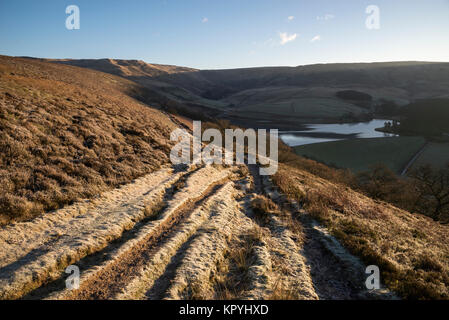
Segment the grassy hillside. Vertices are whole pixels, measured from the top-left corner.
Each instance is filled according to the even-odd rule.
[[[429,164],[436,168],[447,168],[449,164],[449,143],[444,143],[430,142],[425,148],[424,150],[416,160],[411,169],[415,169],[420,166]]]
[[[145,97],[146,89],[122,78],[95,71],[39,61],[32,59],[23,59],[0,56],[0,220],[2,224],[12,220],[28,219],[45,211],[55,209],[81,198],[91,197],[103,190],[117,186],[156,169],[168,161],[169,143],[169,134],[175,126],[164,114],[135,100],[133,96]]]
[[[413,88],[421,87],[428,90],[437,91],[443,86],[448,86],[448,77],[446,73],[449,67],[449,63],[405,62],[389,62],[385,63],[360,63],[338,64],[321,64],[293,67],[275,67],[217,70],[212,70],[164,75],[158,78],[174,83],[200,95],[209,92],[213,89],[221,88],[234,93],[244,90],[263,87],[289,86],[302,87],[314,87],[318,86],[325,87],[343,86],[347,85],[365,87],[391,87],[402,88],[407,91]],[[438,85],[431,87],[431,81],[436,81]],[[421,81],[416,81],[417,76]]]
[[[67,59],[48,59],[49,62],[56,62],[69,65],[92,69],[107,73],[113,74],[124,77],[155,77],[169,74],[185,72],[193,72],[198,70],[191,68],[168,65],[152,64],[139,60],[102,59],[81,59],[77,60]]]
[[[317,177],[298,168],[281,165],[280,169],[273,179],[274,183],[291,199],[297,201],[304,206],[304,213],[316,219],[329,228],[330,232],[352,253],[361,258],[366,265],[378,265],[381,275],[381,281],[402,298],[415,299],[449,299],[449,228],[421,215],[407,212],[380,201],[375,201],[344,186]]]
[[[333,99],[306,98],[302,99],[298,99],[294,101],[290,100],[280,100],[272,103],[268,102],[240,108],[237,110],[232,112],[233,115],[244,114],[253,114],[259,112],[274,115],[278,115],[299,118],[302,123],[304,120],[317,119],[327,119],[331,118],[336,119],[340,119],[346,115],[351,114],[358,116],[363,114],[363,111],[353,105],[347,104]]]
[[[273,114],[279,117],[273,125],[279,127],[287,123],[292,127],[291,121],[300,122],[315,120],[348,120],[364,119],[370,116],[376,107],[384,101],[392,101],[401,106],[417,99],[449,97],[449,63],[403,62],[338,64],[323,64],[294,67],[273,67],[223,70],[201,70],[172,66],[153,65],[141,61],[102,59],[100,60],[49,60],[56,62],[94,69],[124,77],[152,90],[157,97],[152,102],[159,102],[162,97],[175,104],[180,104],[215,117],[237,120],[243,118],[248,126],[256,125],[262,121],[269,121]],[[372,100],[363,102],[349,100],[337,95],[342,92],[355,91],[362,95],[372,96]]]
[[[392,100],[400,105],[404,105],[413,100],[425,97],[448,97],[449,79],[449,63],[401,62],[389,62],[391,63],[329,64],[324,64],[293,67],[280,67],[222,70],[208,70],[164,75],[157,77],[159,81],[164,81],[186,89],[195,94],[206,98],[230,103],[237,108],[256,106],[262,102],[270,101],[276,109],[276,104],[283,102],[290,104],[307,105],[312,109],[315,104],[311,101],[302,101],[302,99],[318,99],[322,99],[331,98],[336,101],[345,101],[337,97],[337,93],[343,90],[356,90],[362,94],[367,94],[373,97],[375,103],[383,99]],[[357,104],[345,102],[356,108]],[[360,113],[365,108],[358,108]]]
[[[207,99],[203,97],[199,96],[180,86],[174,85],[169,82],[160,81],[159,78],[180,73],[196,73],[198,70],[192,68],[169,65],[152,64],[139,60],[101,59],[83,59],[79,60],[67,59],[44,59],[46,61],[74,66],[90,69],[112,74],[128,79],[150,90],[152,94],[149,98],[151,103],[155,103],[166,106],[168,105],[179,108],[182,103],[185,106],[189,104],[197,104],[209,109],[221,108],[227,105],[221,102]],[[191,106],[186,107],[191,108]]]
[[[176,67],[160,67],[154,75],[137,75],[146,65],[113,61],[104,63],[120,65],[121,76],[35,59],[0,57],[0,225],[31,218],[75,202],[70,206],[26,223],[17,223],[1,229],[2,252],[1,297],[22,297],[27,293],[47,296],[60,284],[65,288],[65,266],[75,263],[86,268],[87,275],[78,291],[67,290],[69,297],[83,299],[127,297],[141,298],[151,291],[151,297],[176,299],[185,298],[319,298],[315,291],[330,290],[329,298],[339,298],[341,291],[352,291],[347,287],[352,278],[341,280],[352,270],[347,260],[334,260],[347,256],[329,232],[349,251],[368,265],[379,265],[382,283],[401,297],[413,299],[449,299],[449,227],[419,214],[413,214],[355,191],[356,185],[353,175],[344,170],[336,170],[292,154],[284,144],[280,145],[280,167],[278,173],[268,180],[257,174],[257,166],[227,168],[219,166],[195,167],[182,171],[160,170],[140,180],[136,178],[158,169],[167,162],[170,149],[169,134],[177,125],[163,112],[144,103],[164,96],[177,101],[183,94],[187,89],[160,82],[156,90],[145,81],[159,81],[157,74],[176,76]],[[329,162],[360,170],[369,163],[385,162],[398,172],[425,142],[422,138],[400,137],[376,139],[358,139],[301,147]],[[394,192],[409,196],[404,184],[392,184]],[[211,124],[221,130],[232,125],[227,121]],[[98,195],[103,191],[126,183],[125,187]],[[248,296],[249,285],[261,294]],[[260,75],[268,77],[275,69],[268,68]],[[271,181],[282,191],[281,195],[273,191]],[[162,95],[157,91],[165,86],[170,89]],[[190,126],[189,119],[178,117],[180,121]],[[284,195],[296,203],[284,203]],[[244,71],[242,81],[253,73]],[[175,100],[173,87],[180,95]],[[134,76],[145,80],[132,82]],[[355,286],[364,288],[362,280]],[[90,197],[91,201],[75,201]],[[337,244],[332,252],[330,243]],[[185,74],[200,74],[186,70]]]
[[[371,167],[380,163],[387,165],[392,170],[397,173],[401,171],[412,157],[414,156],[425,143],[425,139],[420,137],[392,137],[389,138],[355,139],[314,144],[295,147],[295,152],[299,155],[303,156],[331,165],[341,168],[348,168],[356,172],[366,171]]]

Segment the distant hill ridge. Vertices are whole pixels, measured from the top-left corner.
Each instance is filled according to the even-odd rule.
[[[167,65],[153,64],[147,63],[141,60],[104,59],[83,59],[79,60],[63,59],[57,59],[51,60],[50,58],[49,62],[56,62],[80,67],[93,69],[104,72],[122,76],[146,76],[153,77],[168,74],[183,72],[197,71],[196,69]]]
[[[53,59],[48,61],[91,69],[120,76],[137,83],[153,92],[155,104],[170,106],[216,117],[237,121],[245,119],[241,125],[255,126],[259,123],[276,120],[271,126],[281,127],[287,122],[295,123],[325,121],[349,121],[355,119],[369,119],[375,111],[375,106],[385,101],[391,101],[398,105],[403,106],[420,99],[434,99],[449,98],[449,62],[424,62],[414,61],[394,62],[317,64],[292,67],[265,67],[213,70],[200,70],[191,68],[167,65],[151,64],[140,60],[94,59],[73,60],[69,59]],[[339,91],[355,91],[372,97],[372,101],[366,105],[338,97]]]

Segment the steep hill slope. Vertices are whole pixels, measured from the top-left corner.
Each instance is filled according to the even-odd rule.
[[[182,86],[165,81],[158,80],[159,77],[183,73],[197,73],[199,70],[191,68],[177,66],[152,64],[137,60],[97,59],[83,59],[79,60],[67,59],[43,59],[46,61],[97,70],[103,72],[113,74],[127,79],[141,85],[152,92],[149,102],[166,107],[182,108],[183,105],[191,109],[193,106],[189,104],[197,104],[205,108],[223,107],[227,104],[207,99],[197,95]]]
[[[438,223],[429,218],[419,214],[413,214],[382,202],[373,200],[344,186],[321,179],[299,168],[286,167],[282,165],[274,178],[274,184],[292,200],[302,205],[300,212],[317,221],[329,231],[342,245],[368,265],[375,265],[379,267],[382,280],[387,286],[401,297],[411,299],[449,299],[449,227]]]
[[[186,72],[194,72],[198,70],[191,68],[168,65],[152,64],[139,60],[104,59],[81,59],[77,60],[67,59],[46,59],[46,61],[53,62],[86,68],[87,68],[124,77],[153,77]]]
[[[56,209],[79,198],[90,197],[105,189],[117,186],[158,168],[168,161],[169,135],[175,125],[166,115],[139,102],[134,97],[144,100],[148,93],[146,89],[132,82],[119,77],[95,71],[28,59],[13,58],[0,56],[0,216],[2,223],[14,219],[25,219],[51,209]]]

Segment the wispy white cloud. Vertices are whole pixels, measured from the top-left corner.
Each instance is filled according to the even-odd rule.
[[[321,40],[321,36],[319,35],[317,35],[313,37],[310,41],[310,42],[314,43],[312,42],[320,41]]]
[[[286,43],[294,41],[297,37],[297,35],[296,33],[292,34],[288,34],[287,32],[280,32],[279,35],[281,40],[280,43],[281,45],[285,45]]]
[[[290,16],[287,18],[289,22],[290,21],[291,21],[295,19],[295,17],[294,16]]]
[[[205,17],[202,19],[202,23],[206,23],[210,20],[206,17]]]
[[[322,21],[327,21],[335,18],[335,15],[331,14],[326,14],[323,16],[317,16],[317,20]]]

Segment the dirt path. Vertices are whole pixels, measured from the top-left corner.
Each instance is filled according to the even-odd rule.
[[[258,166],[249,166],[249,172],[240,167],[225,168],[212,166],[178,169],[166,168],[142,178],[129,185],[103,194],[97,199],[81,202],[29,222],[15,224],[0,230],[0,244],[4,249],[0,254],[0,297],[4,299],[274,299],[342,299],[369,298],[364,289],[362,275],[364,266],[341,247],[337,241],[293,204],[285,200],[273,187],[268,179],[259,175]],[[279,209],[277,213],[269,214],[262,221],[255,212],[251,202],[257,197],[271,198]],[[76,290],[65,289],[65,268],[72,263],[81,270],[80,287]]]
[[[292,279],[301,279],[297,274],[294,278],[287,276],[285,281],[288,288],[296,288],[296,295],[302,289],[312,286],[315,296],[304,297],[308,299],[316,298],[323,299],[337,299],[341,300],[356,299],[388,299],[394,297],[387,291],[369,292],[365,286],[366,277],[365,273],[366,267],[358,258],[352,255],[329,233],[327,229],[321,226],[295,203],[286,200],[284,196],[275,189],[268,177],[262,177],[258,175],[258,170],[250,169],[257,190],[271,199],[281,207],[285,215],[277,221],[272,220],[271,224],[277,223],[278,227],[285,228],[287,235],[283,236],[297,241],[290,241],[289,253],[294,262],[284,261],[282,265],[287,263],[289,272],[299,268],[303,278],[299,283],[291,283]],[[290,298],[304,298],[297,295]]]

